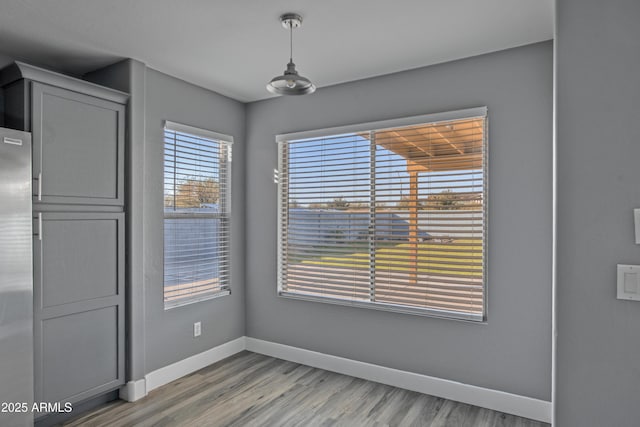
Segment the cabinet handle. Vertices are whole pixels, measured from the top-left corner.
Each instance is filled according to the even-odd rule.
[[[38,215],[38,237],[39,241],[42,241],[43,229],[43,225],[42,212],[39,212]]]
[[[41,171],[38,175],[38,201],[41,201],[42,199],[42,173]]]

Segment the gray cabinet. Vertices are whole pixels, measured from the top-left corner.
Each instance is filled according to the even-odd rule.
[[[36,82],[31,82],[31,92],[33,111],[32,116],[33,156],[34,187],[36,194],[33,202],[75,204],[122,205],[124,186],[122,175],[124,164],[124,121],[125,107],[121,104]]]
[[[76,402],[121,385],[124,381],[124,213],[39,212],[34,243],[34,283],[35,389],[36,401],[67,401]]]
[[[5,125],[32,132],[33,147],[32,151],[34,240],[34,345],[35,402],[79,402],[118,388],[125,382],[125,241],[124,192],[125,118],[127,94],[25,64],[17,62],[0,71],[0,87],[4,88]]]

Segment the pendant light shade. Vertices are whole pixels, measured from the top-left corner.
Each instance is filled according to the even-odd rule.
[[[315,87],[311,81],[307,78],[299,75],[295,68],[295,64],[293,62],[289,62],[285,71],[284,74],[273,78],[267,86],[267,90],[271,93],[285,95],[302,95],[312,93],[315,91]]]
[[[283,74],[275,77],[271,80],[267,86],[267,90],[272,93],[282,95],[303,95],[313,93],[316,87],[309,79],[298,74],[292,59],[292,34],[293,28],[301,27],[302,19],[300,15],[290,13],[285,14],[280,17],[283,27],[290,30],[290,60]]]

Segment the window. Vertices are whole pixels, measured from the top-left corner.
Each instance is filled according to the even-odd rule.
[[[232,137],[167,121],[164,130],[164,296],[165,308],[182,305],[230,293],[230,179]]]
[[[482,321],[485,315],[486,181],[486,107],[461,111],[278,136],[279,150],[279,263],[278,292],[282,296],[445,317]]]

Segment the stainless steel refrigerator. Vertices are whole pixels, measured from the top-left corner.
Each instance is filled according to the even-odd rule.
[[[8,129],[0,128],[0,406],[0,426],[26,426],[33,425],[32,403],[33,404],[33,289],[32,254],[33,225],[32,211],[31,134]]]

